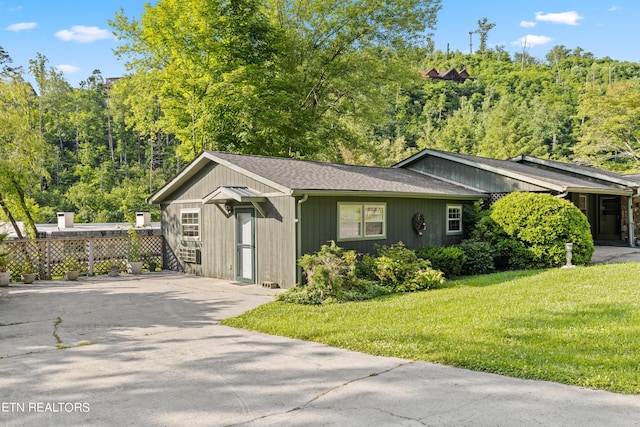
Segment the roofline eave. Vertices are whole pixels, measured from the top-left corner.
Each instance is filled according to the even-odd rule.
[[[427,155],[431,155],[437,157],[457,163],[462,164],[497,174],[503,176],[511,178],[547,189],[551,191],[563,192],[566,191],[564,186],[555,184],[550,182],[535,178],[515,172],[510,171],[497,167],[487,165],[466,159],[460,158],[454,155],[450,155],[446,153],[429,149],[425,149],[402,162],[398,163],[392,167],[399,168],[411,163]]]
[[[294,189],[291,195],[294,196],[304,196],[304,195],[325,197],[330,196],[368,197],[406,198],[440,199],[455,200],[476,200],[490,197],[488,194],[448,194],[408,192],[377,191],[343,190],[330,190],[308,189]]]
[[[520,155],[510,159],[511,161],[518,162],[518,160],[523,160],[561,170],[583,176],[591,177],[632,188],[639,188],[638,184],[632,181],[627,180],[623,178],[615,178],[601,173],[597,169],[593,168],[594,169],[592,173],[588,174],[586,172],[572,169],[570,165],[565,166],[565,165],[559,162],[547,161],[549,160],[524,155]]]
[[[148,203],[153,204],[158,204],[165,200],[168,195],[195,175],[208,161],[212,161],[273,188],[285,194],[291,194],[292,190],[286,187],[240,167],[215,155],[215,153],[208,151],[203,151],[198,157],[191,162],[177,175],[170,181],[158,190],[148,199]]]

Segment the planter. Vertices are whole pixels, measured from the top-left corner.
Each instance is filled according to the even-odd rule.
[[[2,286],[4,287],[9,285],[10,281],[10,273],[7,271],[2,271],[4,272],[0,272],[0,286]]]
[[[141,274],[142,272],[143,261],[138,261],[136,262],[128,262],[127,265],[127,269],[129,273],[134,274]]]
[[[110,266],[109,277],[118,277],[119,275],[119,268],[117,264],[111,264]]]
[[[25,273],[21,275],[22,282],[26,284],[30,284],[34,282],[36,278],[36,274],[34,273]]]
[[[156,270],[157,266],[156,262],[148,262],[148,267],[150,272],[154,272]]]
[[[66,276],[67,280],[72,281],[76,281],[78,278],[80,274],[80,271],[78,270],[71,270],[66,272]]]

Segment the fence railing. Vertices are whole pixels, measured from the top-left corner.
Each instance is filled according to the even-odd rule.
[[[19,281],[21,275],[29,270],[36,273],[41,280],[49,280],[63,277],[70,264],[80,265],[82,273],[90,276],[108,274],[112,265],[117,265],[120,272],[126,271],[126,266],[131,250],[131,241],[129,236],[111,236],[105,237],[53,238],[5,241],[4,247],[8,254],[8,269],[11,274],[12,281]],[[153,261],[161,268],[165,267],[164,244],[163,235],[139,235],[140,242],[139,249],[140,258],[147,266],[149,261]],[[169,266],[174,263],[170,259]]]

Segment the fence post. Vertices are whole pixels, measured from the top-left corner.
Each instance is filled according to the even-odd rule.
[[[88,275],[90,276],[94,276],[94,239],[89,237],[88,241],[89,245],[88,266]]]
[[[46,266],[46,280],[50,280],[52,276],[51,258],[51,243],[48,239],[46,242],[45,248]]]

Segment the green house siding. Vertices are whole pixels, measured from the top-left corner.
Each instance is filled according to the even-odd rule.
[[[301,254],[317,252],[322,245],[334,239],[340,247],[356,250],[361,253],[375,253],[375,245],[389,245],[401,241],[408,247],[414,249],[431,245],[445,246],[458,243],[463,239],[463,235],[446,235],[447,205],[461,205],[472,202],[411,198],[351,197],[310,197],[301,205]],[[339,241],[338,236],[338,214],[337,207],[339,202],[378,203],[386,203],[386,238],[361,240],[347,240]],[[412,228],[412,217],[419,212],[424,215],[426,222],[426,229],[420,237]]]
[[[214,204],[203,204],[200,200],[221,186],[242,186],[252,188],[263,193],[276,193],[273,188],[221,165],[212,163],[205,166],[186,183],[182,185],[162,203],[162,228],[168,250],[176,254],[182,268],[186,273],[230,280],[235,280],[236,249],[235,244],[235,215],[228,217]],[[255,282],[273,281],[284,287],[289,287],[295,284],[295,201],[292,196],[274,196],[261,203],[266,214],[265,218],[256,210],[255,215]],[[200,231],[201,235],[199,240],[189,240],[181,238],[180,221],[180,213],[182,209],[200,209],[201,215]],[[194,249],[199,251],[199,262],[185,262],[179,254],[186,249]],[[234,208],[254,208],[251,204],[236,204]]]

